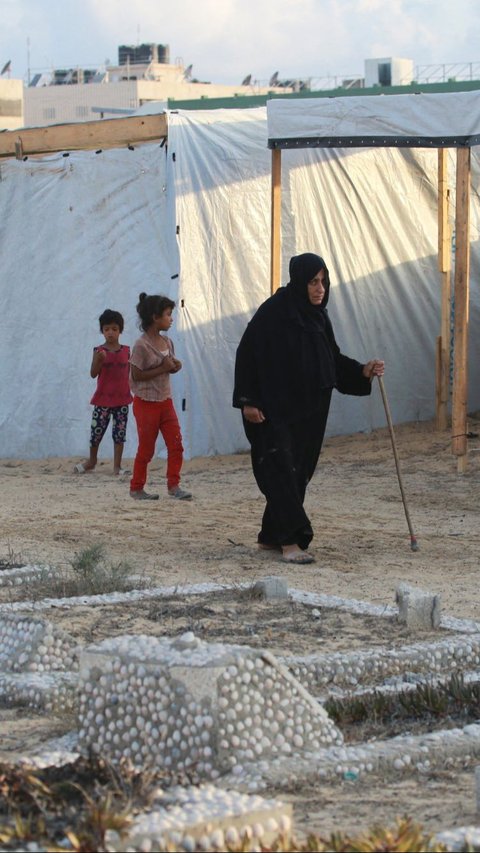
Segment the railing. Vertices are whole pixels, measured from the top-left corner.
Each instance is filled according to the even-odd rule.
[[[414,83],[425,84],[431,83],[476,80],[480,80],[480,61],[475,62],[451,63],[441,63],[415,66],[413,77]],[[296,81],[311,91],[325,91],[337,89],[362,88],[364,84],[364,78],[357,73],[350,74],[315,76]],[[398,80],[397,85],[408,85],[412,83],[412,77]],[[291,85],[296,80],[291,79],[287,81],[279,79],[273,89],[284,83]],[[269,85],[267,80],[255,80],[256,84],[264,87]]]
[[[462,63],[448,63],[424,65],[416,66],[415,75],[415,81],[419,83],[428,83],[457,81],[476,80],[480,80],[480,62],[466,62]]]
[[[315,91],[356,88],[361,88],[365,85],[363,75],[356,73],[350,74],[316,76],[300,78],[277,79],[273,84],[271,80],[263,79],[252,79],[250,86],[253,91],[266,88],[279,89],[287,88],[299,91]],[[474,62],[425,64],[416,66],[413,75],[413,82],[421,84],[475,80],[480,80],[480,61]],[[53,73],[53,68],[44,68],[40,69],[29,69],[27,85],[35,73]],[[412,81],[410,77],[399,80],[396,85],[409,85]],[[174,61],[178,66],[182,59],[178,56]],[[147,64],[130,62],[130,65]],[[88,68],[92,69],[97,67],[93,64]]]

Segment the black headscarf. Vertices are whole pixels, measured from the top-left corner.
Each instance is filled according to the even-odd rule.
[[[320,256],[312,253],[305,253],[291,258],[289,266],[290,280],[285,288],[301,319],[305,332],[299,343],[303,349],[302,379],[307,388],[307,395],[314,400],[316,396],[315,389],[322,388],[333,388],[336,380],[335,362],[330,338],[327,332],[328,316],[325,308],[329,294],[329,279],[328,270],[324,261]],[[308,284],[321,270],[325,271],[324,279],[325,295],[320,305],[312,304],[309,297]]]
[[[325,262],[322,257],[313,253],[306,253],[292,257],[289,264],[289,272],[290,280],[287,285],[287,287],[302,313],[306,311],[311,314],[316,314],[320,311],[324,310],[327,304],[329,296],[330,281],[328,269]],[[325,274],[324,281],[325,295],[321,305],[312,305],[309,299],[308,292],[308,284],[323,269]]]

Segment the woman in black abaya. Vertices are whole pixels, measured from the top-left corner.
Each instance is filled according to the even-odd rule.
[[[326,309],[329,295],[329,274],[324,260],[316,254],[306,253],[290,259],[290,281],[261,305],[248,325],[238,347],[236,359],[233,405],[241,409],[245,431],[250,444],[253,472],[258,485],[267,500],[258,539],[259,548],[281,551],[283,560],[294,563],[309,563],[315,560],[307,551],[314,534],[303,504],[307,485],[316,468],[325,432],[332,390],[360,396],[370,394],[372,377],[384,373],[384,362],[375,358],[364,365],[340,353]]]

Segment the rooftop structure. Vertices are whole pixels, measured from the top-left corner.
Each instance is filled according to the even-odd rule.
[[[24,88],[21,81],[0,76],[0,129],[12,129],[23,126],[38,127],[54,124],[88,121],[135,113],[142,107],[147,110],[150,103],[173,109],[194,109],[263,106],[271,97],[328,97],[379,94],[379,87],[383,94],[466,91],[480,88],[480,62],[426,65],[414,67],[413,60],[393,57],[364,60],[364,77],[359,75],[281,79],[277,70],[265,81],[256,80],[250,73],[236,86],[212,83],[194,78],[192,65],[185,67],[179,58],[171,64],[169,45],[146,43],[139,45],[119,45],[118,50],[118,64],[87,68],[75,67],[40,70],[28,78],[28,85]]]
[[[121,44],[118,49],[118,65],[107,64],[96,68],[61,68],[39,71],[30,78],[24,92],[24,120],[26,126],[42,126],[52,124],[87,121],[119,114],[131,114],[148,102],[163,102],[166,108],[169,100],[187,99],[192,100],[241,97],[247,95],[267,95],[273,88],[283,94],[301,90],[300,81],[279,81],[277,71],[272,77],[269,85],[261,86],[248,75],[236,86],[213,83],[197,79],[193,75],[192,64],[185,68],[180,58],[171,64],[169,45],[148,43],[135,46]]]

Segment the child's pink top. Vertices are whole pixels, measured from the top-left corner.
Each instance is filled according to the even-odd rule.
[[[153,345],[145,332],[134,344],[130,360],[130,364],[141,370],[146,370],[155,368],[161,365],[165,357],[174,355],[173,341],[165,335],[159,336],[164,347],[161,352]],[[149,380],[134,380],[130,372],[130,388],[134,395],[146,401],[159,402],[171,398],[172,394],[170,382],[170,377],[168,373],[161,374]]]
[[[129,384],[129,366],[130,348],[126,345],[121,345],[119,350],[114,352],[107,350],[104,345],[93,348],[95,352],[102,350],[106,352],[106,358],[102,365],[101,370],[97,378],[97,386],[90,402],[97,406],[113,408],[130,404],[132,400]]]

